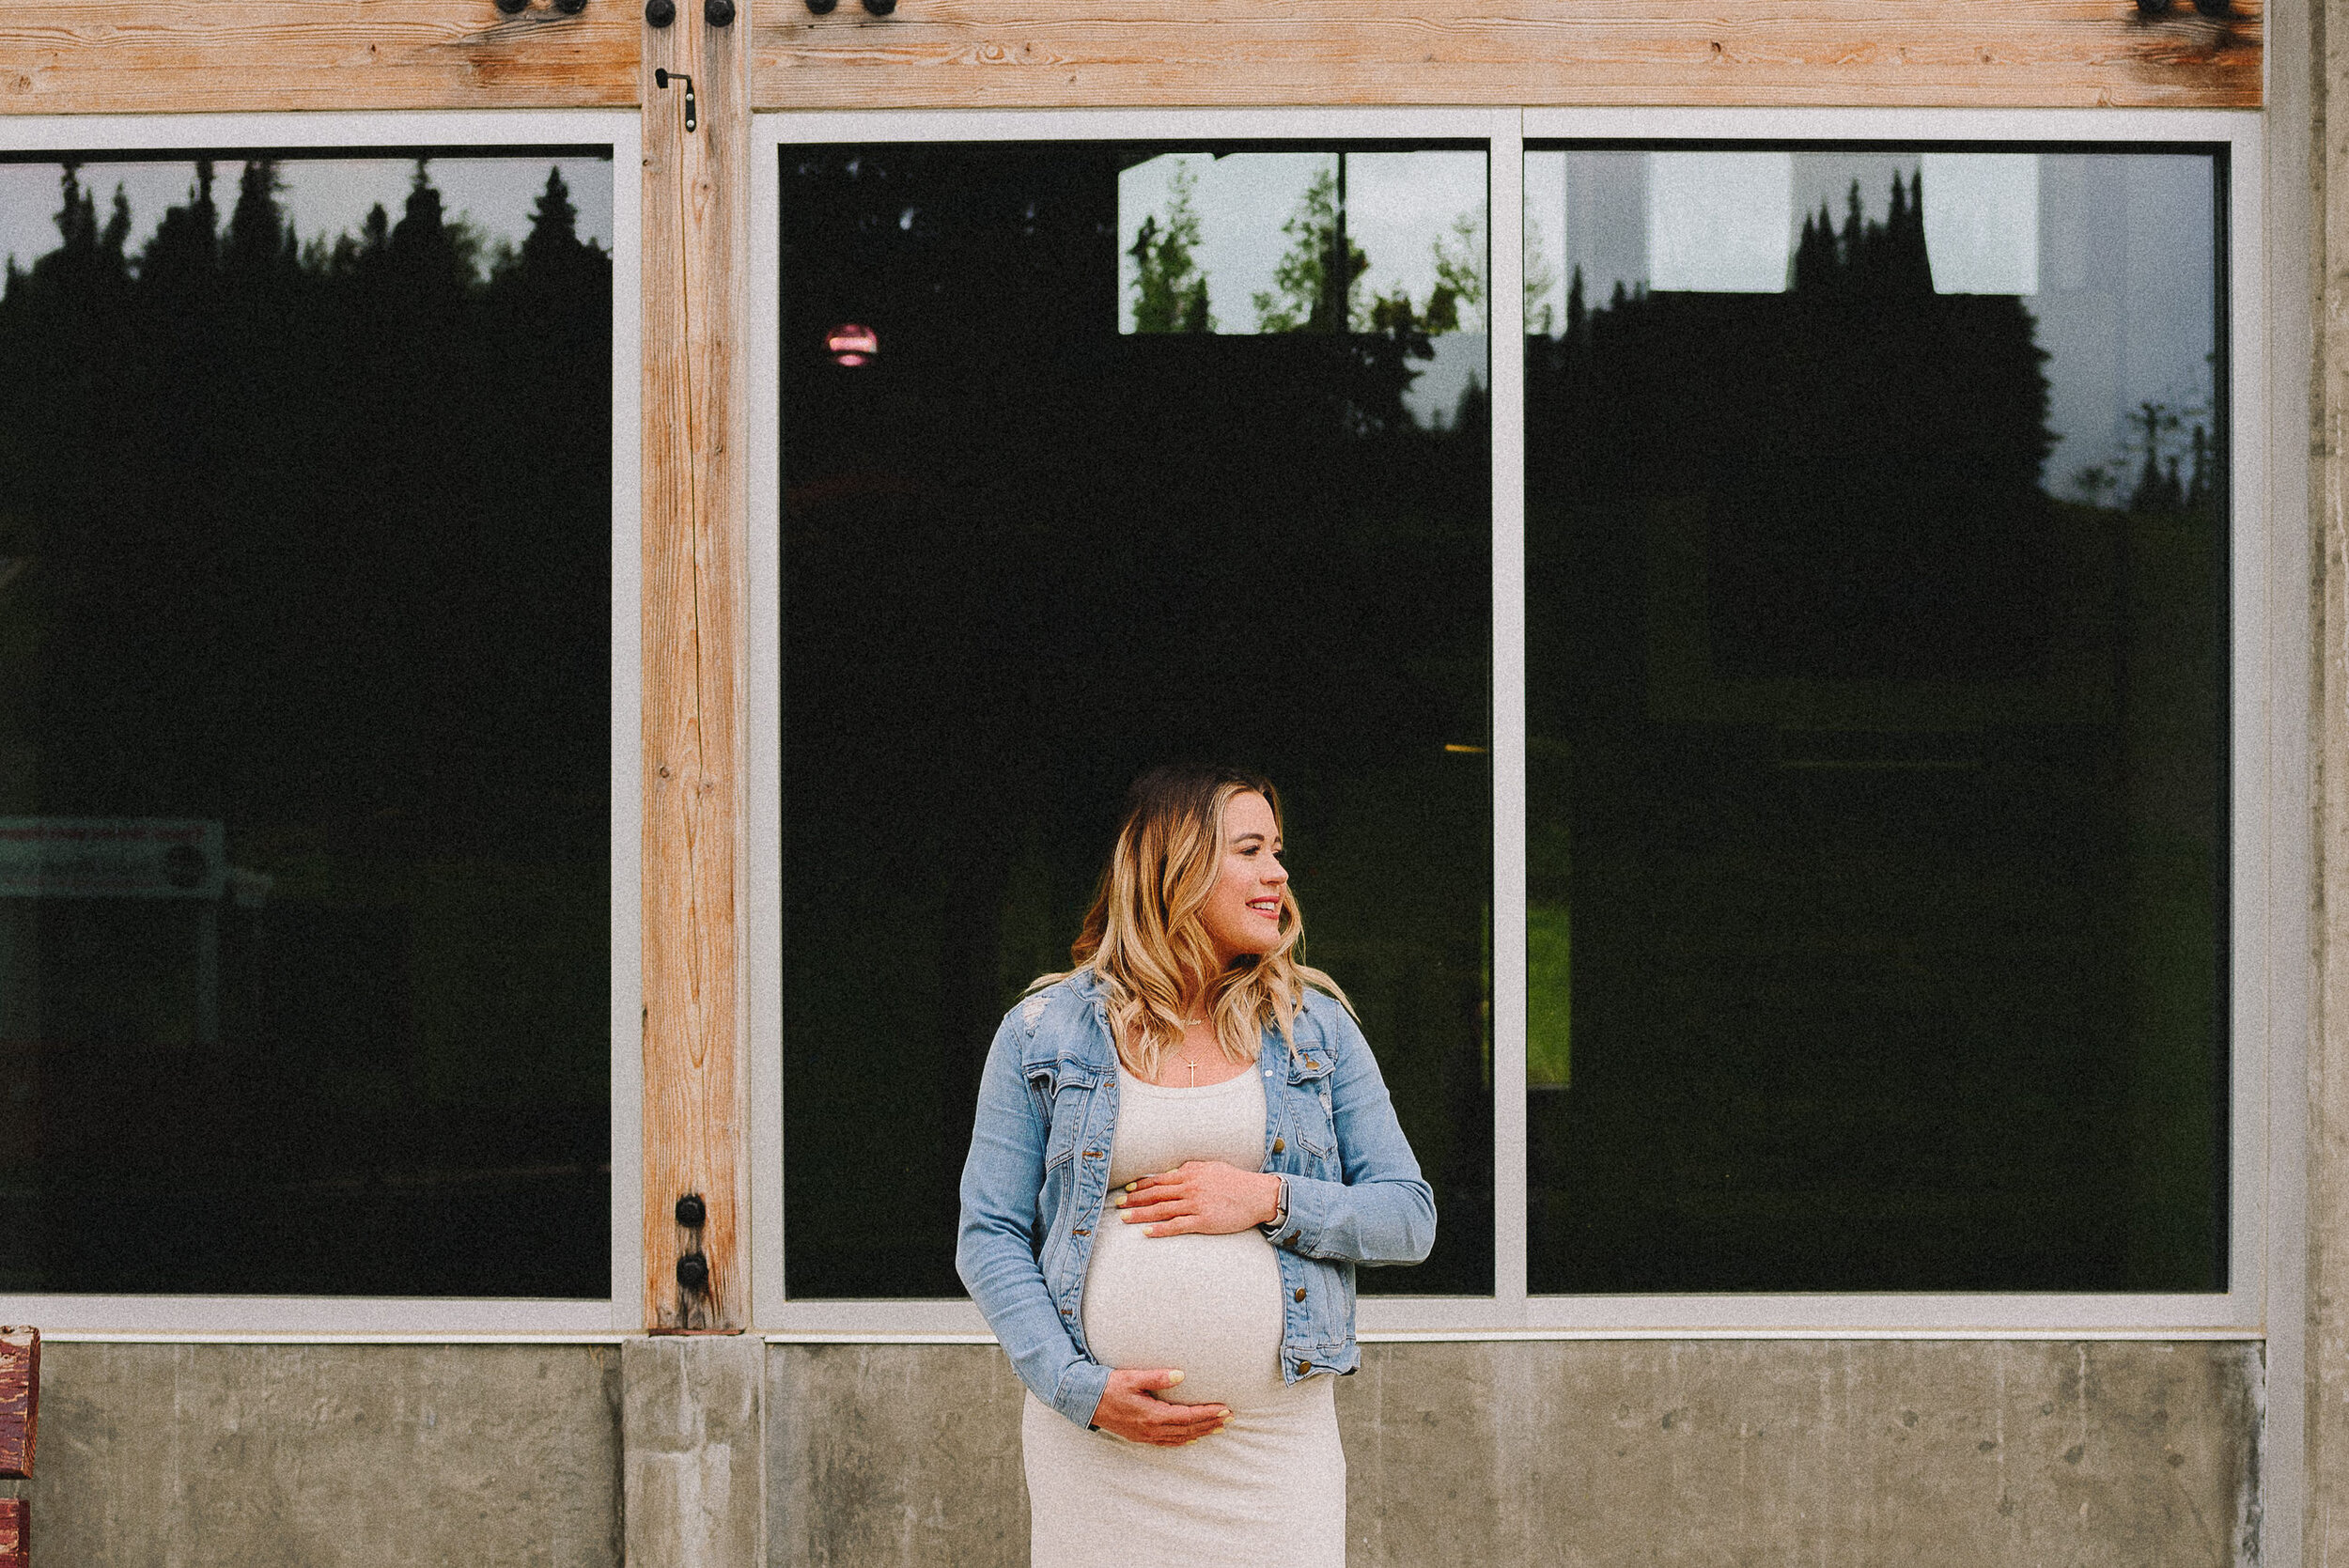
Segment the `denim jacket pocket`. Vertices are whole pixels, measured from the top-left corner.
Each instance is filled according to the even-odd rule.
[[[1306,1063],[1294,1065],[1283,1097],[1284,1117],[1299,1148],[1324,1165],[1334,1157],[1337,1144],[1330,1093],[1329,1062],[1317,1054]]]
[[[1070,1162],[1086,1133],[1095,1088],[1089,1078],[1080,1073],[1062,1073],[1050,1090],[1049,1100],[1049,1131],[1043,1170],[1048,1181]]]

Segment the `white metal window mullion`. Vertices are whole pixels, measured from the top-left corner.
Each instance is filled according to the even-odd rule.
[[[786,1310],[782,1008],[781,819],[782,781],[781,690],[781,455],[780,142],[775,116],[754,116],[750,147],[750,242],[747,320],[750,410],[744,670],[746,756],[742,936],[749,1063],[750,1225],[753,1323],[764,1328],[784,1322]]]
[[[1494,1219],[1494,1312],[1500,1327],[1522,1325],[1527,1308],[1528,1183],[1526,1110],[1527,1000],[1525,746],[1525,486],[1524,481],[1523,114],[1513,110],[1491,138],[1488,181],[1490,253],[1488,300],[1491,430],[1492,713],[1493,867],[1490,1049],[1493,1099]]]

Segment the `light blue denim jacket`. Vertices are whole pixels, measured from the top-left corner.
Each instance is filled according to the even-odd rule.
[[[1095,1230],[1102,1221],[1118,1097],[1115,1050],[1096,976],[1082,970],[1015,1005],[996,1032],[983,1074],[973,1137],[962,1177],[957,1272],[1027,1387],[1069,1421],[1087,1425],[1107,1388],[1110,1369],[1090,1358],[1083,1331],[1082,1294]],[[1354,1371],[1360,1362],[1354,1329],[1356,1264],[1413,1264],[1426,1257],[1436,1231],[1433,1199],[1400,1127],[1373,1054],[1350,1015],[1328,995],[1308,988],[1290,1049],[1276,1028],[1265,1030],[1260,1055],[1268,1108],[1264,1169],[1287,1175],[1288,1212],[1276,1238],[1284,1313],[1282,1362],[1285,1379]]]

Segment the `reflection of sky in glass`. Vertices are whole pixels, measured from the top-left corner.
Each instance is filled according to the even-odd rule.
[[[1892,179],[1923,176],[1926,240],[1937,292],[2024,295],[2029,299],[2050,387],[2050,427],[2060,439],[2045,471],[2047,489],[2070,496],[2081,470],[2101,465],[2126,485],[2142,456],[2128,420],[2145,401],[2162,403],[2184,418],[2166,451],[2183,451],[2186,428],[2212,420],[2214,170],[2208,157],[2178,154],[1532,152],[1525,159],[1529,329],[1563,332],[1570,278],[1579,266],[1588,305],[1603,306],[1617,289],[1781,290],[1803,222],[1826,208],[1840,233],[1855,180],[1869,221],[1885,219]]]
[[[571,157],[502,156],[474,158],[435,157],[428,167],[432,183],[442,192],[445,210],[469,222],[490,244],[501,239],[518,244],[528,229],[530,208],[544,187],[550,167],[560,168],[578,213],[578,235],[609,250],[612,242],[612,165],[610,161]],[[357,231],[370,207],[380,202],[396,224],[414,176],[412,159],[287,159],[280,163],[281,207],[303,241]],[[54,162],[0,163],[0,254],[12,255],[21,266],[56,247],[59,168]],[[119,183],[133,213],[130,249],[134,253],[150,237],[167,207],[186,203],[194,177],[191,159],[166,163],[85,163],[81,172],[85,185],[95,192],[101,224]],[[224,225],[235,201],[242,163],[230,159],[216,165],[214,198]]]
[[[1333,166],[1337,154],[1320,151],[1293,153],[1166,153],[1120,174],[1118,204],[1122,332],[1133,332],[1137,265],[1129,253],[1145,217],[1167,218],[1176,170],[1188,169],[1196,182],[1192,199],[1202,233],[1195,258],[1207,284],[1210,311],[1221,334],[1252,334],[1258,324],[1252,295],[1273,290],[1273,272],[1293,239],[1282,231],[1316,175]],[[1455,242],[1451,226],[1464,213],[1477,223],[1476,255],[1483,266],[1486,154],[1473,151],[1347,152],[1346,156],[1346,223],[1349,237],[1367,257],[1361,299],[1403,291],[1422,306],[1436,285],[1434,249],[1439,241]]]

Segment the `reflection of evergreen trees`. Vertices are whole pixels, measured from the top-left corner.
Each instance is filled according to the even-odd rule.
[[[2052,443],[2033,320],[2018,298],[1936,295],[1924,240],[1921,176],[1893,183],[1886,219],[1867,220],[1855,185],[1841,230],[1826,210],[1806,219],[1784,294],[1622,293],[1601,309],[1585,308],[1579,271],[1571,280],[1564,338],[1529,342],[1529,419],[1534,485],[1582,505],[1703,497],[1708,517],[1713,656],[1722,675],[1974,676],[2021,673],[2037,655],[2027,636],[2046,538],[2038,472]]]
[[[611,269],[551,173],[521,246],[485,253],[420,166],[397,214],[377,208],[354,234],[302,244],[287,220],[276,165],[253,160],[228,188],[210,162],[135,251],[122,198],[104,203],[85,167],[61,171],[57,247],[8,275],[0,294],[0,815],[169,815],[223,819],[234,863],[276,878],[262,908],[220,910],[219,1041],[183,1048],[193,908],[151,901],[12,900],[6,952],[14,1004],[0,1047],[34,1107],[30,1172],[52,1223],[5,1238],[0,1263],[61,1289],[599,1295],[608,1281],[606,1079]],[[467,1215],[512,1217],[470,1240]]]
[[[610,261],[578,238],[568,193],[552,171],[523,245],[486,259],[472,232],[451,219],[422,163],[397,219],[376,208],[358,233],[303,247],[286,219],[275,164],[245,163],[224,224],[211,163],[135,255],[119,194],[103,218],[84,170],[63,169],[57,248],[8,275],[0,317],[0,553],[30,561],[8,612],[39,622],[39,650],[0,673],[0,722],[38,756],[38,787],[7,811],[217,815],[237,834],[260,826],[348,824],[450,850],[466,842],[585,850],[604,833],[609,531]]]

